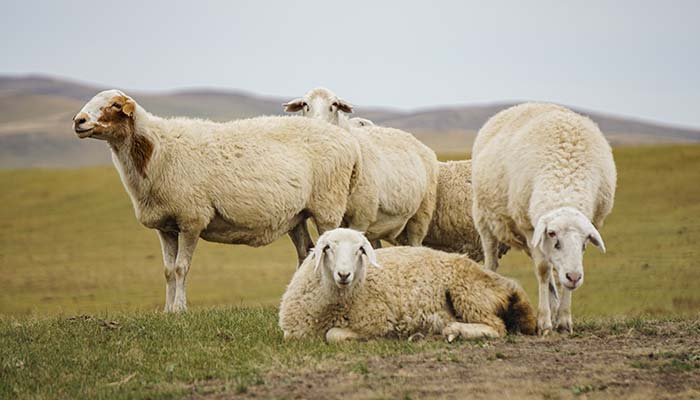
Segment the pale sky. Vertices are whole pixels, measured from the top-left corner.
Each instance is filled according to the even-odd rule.
[[[173,1],[0,1],[0,74],[50,74],[123,89],[158,91],[190,87],[240,89],[262,95],[297,96],[315,86],[324,85],[355,104],[383,106],[402,109],[526,99],[558,102],[583,108],[700,128],[700,1],[327,1],[193,1],[183,5]]]

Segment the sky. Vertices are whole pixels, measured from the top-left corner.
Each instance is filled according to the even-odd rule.
[[[263,95],[298,97],[314,86],[326,86],[351,103],[405,109],[514,100],[552,101],[577,107],[700,128],[700,1],[381,1],[377,0],[329,1],[129,1],[0,1],[0,74],[48,74],[123,89],[158,91],[194,87],[237,89]]]

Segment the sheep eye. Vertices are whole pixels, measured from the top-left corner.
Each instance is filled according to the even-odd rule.
[[[324,253],[329,250],[330,250],[330,245],[326,245],[323,250]]]
[[[554,246],[555,248],[555,249],[559,250],[561,249],[561,245],[559,240],[557,240]]]
[[[112,106],[113,107],[117,109],[121,109],[121,105],[117,103],[113,103]]]
[[[365,251],[364,247],[360,247],[362,248],[359,248],[359,252],[362,254],[366,255],[366,251]]]

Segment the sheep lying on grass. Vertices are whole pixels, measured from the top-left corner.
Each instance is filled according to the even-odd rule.
[[[571,307],[571,292],[583,284],[583,253],[589,241],[604,252],[605,247],[598,230],[612,209],[616,184],[616,170],[610,146],[594,122],[567,109],[553,104],[525,103],[500,112],[491,118],[478,133],[473,149],[472,181],[474,193],[473,214],[484,247],[485,267],[495,271],[498,266],[497,243],[501,242],[526,251],[533,260],[539,285],[538,328],[540,334],[548,334],[552,328],[552,313],[557,312],[557,330],[572,332]],[[558,272],[559,281],[564,287],[561,303],[557,305],[557,297],[552,268]]]
[[[524,291],[513,281],[483,268],[463,255],[451,254],[422,247],[392,247],[375,251],[361,232],[340,228],[322,234],[313,251],[297,271],[283,296],[280,308],[279,323],[286,338],[325,337],[330,342],[351,339],[363,339],[381,337],[397,337],[404,338],[417,333],[444,335],[447,339],[502,336],[507,332],[520,332],[532,335],[535,331],[535,316]]]
[[[415,246],[420,246],[428,230],[435,205],[435,198],[438,168],[435,153],[409,133],[396,129],[368,125],[360,129],[352,129],[352,133],[359,143],[363,160],[363,173],[358,176],[358,188],[351,196],[348,202],[347,226],[365,232],[368,238],[373,241],[383,239],[393,243],[399,243]],[[325,88],[317,88],[310,91],[302,98],[294,100],[284,105],[286,112],[301,111],[302,115],[321,120],[350,129],[345,113],[352,112],[352,106]],[[362,226],[358,221],[372,220],[367,226]],[[376,210],[371,214],[362,214],[371,210]]]
[[[347,131],[323,122],[297,117],[265,117],[222,123],[182,118],[164,119],[150,114],[124,93],[115,89],[98,93],[74,118],[74,130],[81,139],[90,137],[107,141],[112,151],[112,158],[132,202],[138,219],[144,226],[157,230],[162,245],[166,282],[166,311],[186,310],[185,282],[193,252],[199,238],[209,241],[256,246],[268,244],[288,232],[292,238],[302,261],[311,245],[306,229],[306,218],[313,217],[320,233],[338,227],[343,219],[349,194],[355,190],[357,174],[361,174],[361,160],[357,142]]]

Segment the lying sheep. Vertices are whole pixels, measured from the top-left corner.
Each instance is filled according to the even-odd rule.
[[[347,226],[365,232],[369,239],[376,242],[381,238],[393,243],[402,243],[414,246],[420,246],[428,230],[434,209],[438,167],[435,153],[409,133],[396,129],[368,125],[360,129],[353,129],[352,133],[359,143],[363,160],[363,174],[358,177],[358,188],[351,196],[348,202]],[[284,104],[286,112],[301,111],[302,115],[323,120],[350,129],[345,113],[352,112],[352,106],[325,88],[317,88],[308,92],[304,97]],[[362,226],[358,221],[372,220],[367,226]],[[363,214],[370,210],[377,210],[371,214]]]
[[[483,244],[486,267],[495,271],[498,266],[496,242],[500,241],[513,247],[525,250],[533,260],[539,285],[538,328],[540,334],[548,334],[552,328],[552,313],[557,312],[557,330],[572,332],[571,310],[571,292],[583,284],[583,253],[589,241],[604,252],[605,247],[598,230],[612,209],[616,184],[616,170],[610,146],[596,125],[589,119],[557,105],[537,103],[525,103],[500,112],[491,118],[478,133],[473,149],[473,188],[474,192],[473,215]],[[552,268],[558,272],[559,281],[564,288],[561,303],[557,306],[557,297]]]
[[[324,337],[330,342],[354,339],[393,337],[405,338],[418,333],[444,335],[450,342],[456,338],[499,337],[508,332],[535,333],[535,315],[523,290],[513,281],[490,271],[485,270],[465,256],[446,253],[422,247],[392,247],[375,251],[361,232],[340,228],[323,233],[313,251],[294,275],[282,299],[279,315],[279,324],[286,338]]]
[[[150,114],[128,96],[116,89],[98,93],[74,118],[74,130],[80,138],[93,138],[107,141],[111,149],[113,161],[130,196],[138,219],[144,226],[157,230],[162,245],[166,282],[166,311],[181,311],[186,309],[185,283],[192,255],[199,238],[214,242],[260,246],[268,244],[286,233],[290,233],[302,261],[311,245],[308,233],[304,237],[306,217],[313,217],[320,232],[338,227],[343,219],[349,194],[353,192],[362,166],[357,141],[344,130],[322,122],[298,117],[265,117],[222,123],[182,118],[164,119]]]

